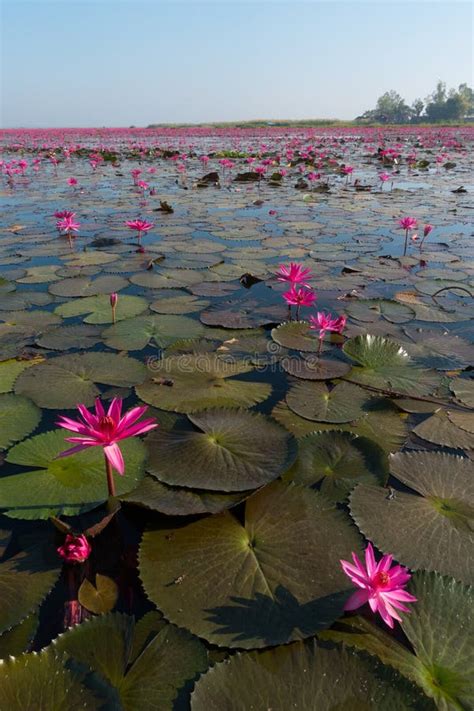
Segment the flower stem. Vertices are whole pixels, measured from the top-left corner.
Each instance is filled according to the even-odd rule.
[[[408,235],[408,229],[406,229],[405,235],[405,239],[404,252],[403,256],[406,256],[407,249]]]
[[[318,354],[318,358],[321,354],[323,342],[323,337],[320,337],[319,339]]]
[[[107,483],[109,496],[115,497],[116,493],[115,488],[115,483],[113,473],[112,466],[108,459],[104,454],[105,465],[107,478]]]
[[[116,313],[115,306],[113,306],[112,309],[112,323],[115,324],[116,322]]]

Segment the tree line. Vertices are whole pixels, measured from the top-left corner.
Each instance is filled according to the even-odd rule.
[[[457,89],[447,89],[446,83],[440,80],[437,84],[435,90],[424,99],[418,98],[410,105],[394,90],[388,91],[378,98],[375,108],[367,111],[357,117],[355,121],[366,122],[372,122],[396,124],[429,122],[433,123],[451,121],[463,121],[469,119],[474,120],[474,91],[465,83],[459,85]]]

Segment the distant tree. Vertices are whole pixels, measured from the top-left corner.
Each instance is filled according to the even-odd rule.
[[[439,80],[435,91],[427,98],[426,115],[429,121],[437,122],[442,121],[457,121],[474,113],[474,93],[470,87],[466,84],[460,84],[457,90],[452,89],[447,92],[445,83]]]
[[[424,103],[422,99],[418,98],[412,103],[412,107],[413,117],[417,119],[420,119],[424,109]]]
[[[402,98],[396,91],[393,90],[386,92],[378,98],[375,110],[375,115],[377,120],[388,123],[403,123],[409,120],[411,115],[411,110]]]

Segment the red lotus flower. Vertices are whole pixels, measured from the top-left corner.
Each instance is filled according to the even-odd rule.
[[[141,236],[142,232],[146,232],[150,230],[154,227],[154,223],[151,223],[141,219],[135,219],[137,220],[127,221],[124,223],[132,230],[138,232],[138,238],[142,237]]]
[[[341,316],[335,319],[332,318],[331,314],[322,312],[317,312],[317,316],[310,316],[310,328],[313,330],[319,330],[319,338],[323,339],[327,331],[342,333],[345,327],[347,318],[345,316]]]
[[[304,306],[312,306],[316,299],[316,295],[312,289],[301,288],[297,289],[293,284],[290,290],[286,292],[282,295],[286,302],[290,305],[296,305],[297,307]]]
[[[83,563],[89,556],[92,549],[85,535],[83,534],[76,536],[72,534],[67,534],[63,545],[57,548],[58,554],[68,563]]]

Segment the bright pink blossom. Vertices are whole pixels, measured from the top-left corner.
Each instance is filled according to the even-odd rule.
[[[80,223],[76,222],[73,217],[68,217],[61,220],[58,220],[57,225],[57,229],[68,234],[72,232],[78,232],[80,227]]]
[[[430,234],[433,229],[433,225],[429,224],[425,224],[423,231],[423,235],[425,239],[429,234]]]
[[[63,545],[57,548],[58,554],[68,563],[84,563],[90,555],[92,549],[85,535],[82,534],[77,536],[71,534],[67,534]]]
[[[57,211],[53,213],[55,217],[59,220],[72,218],[75,217],[76,213],[69,210],[64,210],[62,211]]]
[[[309,268],[305,268],[300,264],[292,262],[288,266],[284,265],[280,265],[278,272],[276,274],[278,282],[288,282],[291,284],[300,284],[305,287],[309,287],[305,280],[312,278],[313,274]]]
[[[392,566],[393,555],[384,555],[377,564],[370,541],[365,551],[365,568],[356,554],[352,552],[353,564],[344,560],[340,561],[344,571],[355,585],[361,588],[352,594],[344,606],[344,610],[355,610],[368,602],[373,613],[379,613],[383,620],[390,628],[394,627],[394,619],[402,621],[396,609],[406,612],[411,611],[402,603],[407,602],[416,602],[417,598],[404,589],[411,577],[405,568],[399,565]]]
[[[415,229],[417,226],[417,219],[412,217],[406,217],[404,218],[403,218],[399,221],[399,225],[402,229],[409,230]]]
[[[106,415],[103,405],[98,397],[95,402],[95,415],[82,404],[77,405],[82,421],[61,416],[55,424],[80,435],[76,437],[67,437],[66,441],[78,444],[60,454],[59,458],[79,452],[92,446],[102,446],[106,458],[110,464],[121,476],[126,471],[121,451],[117,443],[124,439],[142,434],[158,426],[153,417],[138,423],[137,420],[148,410],[147,405],[133,408],[122,416],[122,398],[113,398]]]
[[[310,328],[313,330],[319,330],[319,338],[323,339],[327,331],[340,333],[344,330],[347,320],[346,316],[341,316],[337,318],[332,318],[331,314],[323,312],[317,312],[317,316],[310,316]]]
[[[312,306],[316,299],[316,295],[312,289],[301,288],[297,289],[293,283],[290,290],[286,292],[282,295],[285,300],[289,305],[302,306]]]
[[[67,182],[71,186],[76,186],[78,183],[77,179],[74,177],[70,177]]]
[[[142,232],[146,232],[150,230],[154,227],[154,223],[151,223],[141,219],[135,219],[137,220],[127,221],[125,223],[130,229],[138,232],[138,236],[140,237]]]

